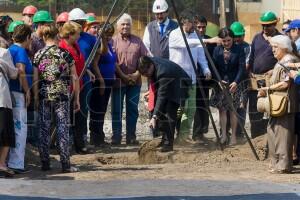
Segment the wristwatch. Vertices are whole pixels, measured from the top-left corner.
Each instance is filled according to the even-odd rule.
[[[157,120],[157,115],[153,115],[152,118],[156,120]]]

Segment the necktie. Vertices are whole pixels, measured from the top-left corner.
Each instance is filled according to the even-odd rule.
[[[163,23],[161,23],[159,24],[160,28],[160,36],[162,37],[164,32],[164,28],[165,24]]]

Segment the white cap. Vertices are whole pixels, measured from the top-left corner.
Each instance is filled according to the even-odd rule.
[[[75,20],[85,20],[89,17],[85,14],[85,12],[79,8],[76,8],[72,9],[69,13],[69,19],[70,21]]]
[[[167,0],[155,0],[155,3],[154,1],[152,12],[155,13],[162,13],[167,11],[168,9],[168,5],[166,1]]]

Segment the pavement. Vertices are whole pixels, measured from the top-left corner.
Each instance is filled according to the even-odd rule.
[[[102,200],[106,199],[115,200],[171,200],[211,200],[300,200],[300,185],[296,184],[282,184],[248,181],[250,182],[240,181],[217,181],[195,180],[129,180],[99,181],[95,182],[91,181],[58,180],[34,180],[0,179],[0,200],[54,200],[65,199],[69,200],[82,199],[97,199]]]

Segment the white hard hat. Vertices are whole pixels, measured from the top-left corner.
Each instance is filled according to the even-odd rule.
[[[155,0],[155,3],[154,1],[152,12],[155,13],[162,13],[167,11],[168,9],[168,5],[166,1],[167,0]]]
[[[85,14],[85,12],[79,8],[76,8],[72,9],[69,13],[69,19],[70,21],[75,20],[85,20],[89,17]]]

